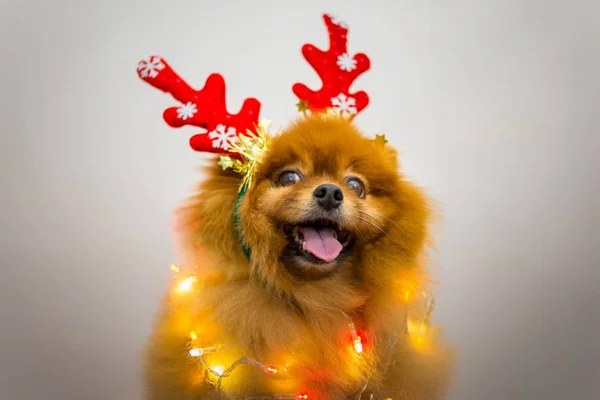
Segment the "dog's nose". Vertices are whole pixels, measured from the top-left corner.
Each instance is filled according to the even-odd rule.
[[[324,184],[317,187],[313,193],[313,196],[318,204],[326,210],[330,210],[338,208],[342,204],[343,200],[343,194],[342,190],[338,186],[331,184]]]

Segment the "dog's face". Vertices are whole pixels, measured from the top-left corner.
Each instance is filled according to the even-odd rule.
[[[333,118],[312,118],[302,120],[274,138],[267,156],[256,175],[253,189],[248,193],[249,201],[242,217],[254,219],[246,224],[249,244],[257,257],[264,259],[278,258],[278,267],[300,280],[318,280],[332,275],[341,270],[360,269],[367,247],[386,236],[396,246],[401,246],[402,238],[392,238],[391,228],[399,227],[397,221],[404,211],[410,219],[410,210],[405,210],[403,191],[404,184],[398,172],[394,151],[365,137],[346,121]],[[259,239],[269,237],[267,245]]]

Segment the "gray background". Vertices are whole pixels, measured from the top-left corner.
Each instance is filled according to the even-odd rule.
[[[257,96],[263,103],[263,113],[277,128],[296,115],[291,85],[298,80],[316,86],[319,79],[301,57],[300,46],[307,41],[323,46],[328,42],[320,13],[332,11],[351,25],[350,50],[369,53],[374,67],[353,86],[369,91],[373,103],[356,121],[369,133],[384,132],[401,152],[406,173],[425,187],[444,209],[435,274],[439,278],[437,320],[446,326],[449,337],[462,348],[452,400],[526,400],[533,399],[590,400],[600,398],[599,289],[599,196],[598,161],[600,30],[598,3],[525,1],[264,1],[50,1],[2,0],[0,4],[0,221],[2,226],[0,292],[0,400],[139,399],[138,354],[175,258],[170,230],[171,212],[197,182],[201,156],[187,148],[192,129],[170,130],[161,119],[162,110],[176,103],[136,78],[136,62],[152,52],[164,56],[186,80],[198,88],[210,72],[221,71],[228,81],[228,107],[236,112],[245,96]]]

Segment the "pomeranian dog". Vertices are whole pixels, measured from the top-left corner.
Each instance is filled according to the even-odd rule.
[[[437,333],[428,336],[427,351],[418,351],[405,334],[405,306],[398,299],[397,281],[406,275],[427,278],[424,255],[428,245],[432,211],[425,194],[400,173],[395,149],[375,143],[348,120],[315,114],[302,117],[270,140],[270,148],[255,174],[252,185],[239,204],[239,221],[233,220],[240,183],[240,176],[213,163],[197,194],[182,206],[177,213],[182,264],[201,271],[203,279],[184,302],[167,295],[146,350],[145,367],[146,398],[150,400],[227,399],[279,399],[277,393],[302,393],[298,399],[358,399],[431,400],[443,398],[448,388],[454,352]],[[274,365],[285,365],[292,379],[274,379],[256,368],[239,367],[217,384],[208,384],[202,366],[189,354],[189,329],[194,329],[201,346],[223,345],[232,350],[214,357],[226,368],[242,355]],[[358,355],[350,351],[348,316],[364,338],[364,352]],[[249,262],[236,233],[236,224],[252,253]]]

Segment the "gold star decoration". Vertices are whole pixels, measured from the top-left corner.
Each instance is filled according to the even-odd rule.
[[[384,134],[380,135],[376,135],[376,137],[374,140],[375,144],[380,147],[382,148],[385,147],[385,146],[388,141],[385,136]]]
[[[299,112],[306,113],[309,109],[308,102],[304,100],[300,100],[296,105]]]

